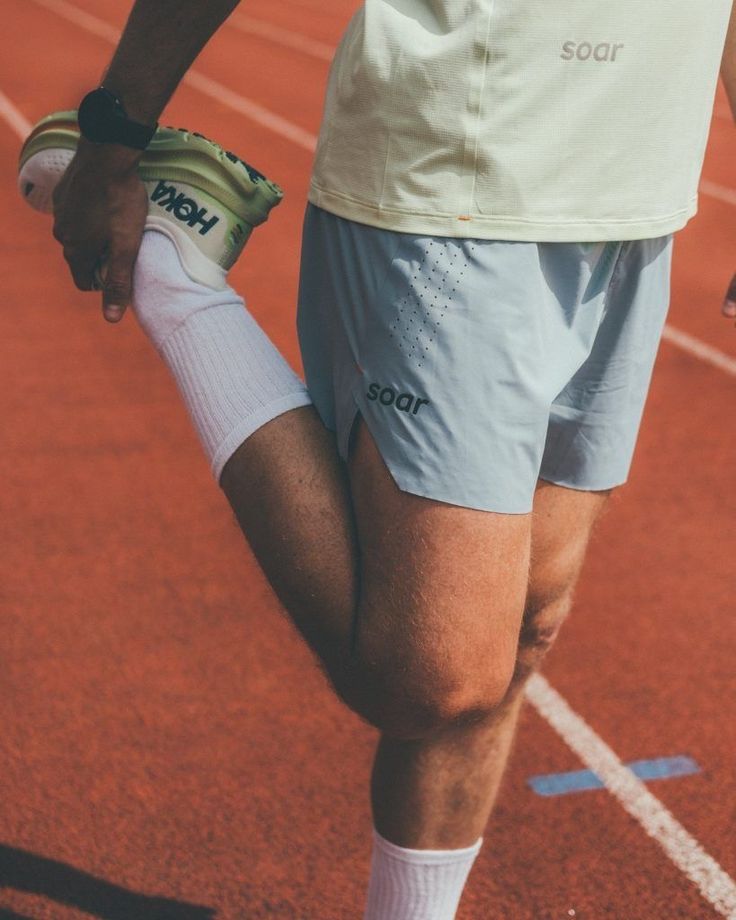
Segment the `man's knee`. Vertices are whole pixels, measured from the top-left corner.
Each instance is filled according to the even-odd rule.
[[[484,680],[467,680],[458,683],[416,682],[408,679],[403,675],[388,674],[379,676],[374,673],[371,677],[338,689],[344,701],[360,716],[384,734],[398,739],[413,740],[429,737],[452,727],[474,724],[492,716],[504,699],[511,681],[513,667],[506,675],[494,674]]]
[[[594,492],[570,489],[541,481],[535,499],[532,533],[532,547],[530,575],[520,633],[517,660],[512,683],[512,690],[538,668],[555,642],[561,627],[571,610],[574,592],[583,563],[592,529],[608,502],[613,489]]]
[[[520,633],[517,659],[531,667],[536,667],[554,645],[560,630],[572,607],[572,587],[564,592],[548,600],[541,607],[527,607],[529,614],[525,615]]]
[[[541,665],[546,656],[555,643],[562,626],[571,611],[576,580],[575,574],[568,572],[561,565],[556,577],[552,577],[532,583],[527,597],[520,632],[516,660],[511,687],[512,692],[526,681]]]
[[[386,735],[407,740],[427,737],[450,727],[473,724],[492,716],[505,697],[514,671],[514,649],[488,648],[487,656],[478,655],[478,649],[452,651],[429,642],[421,646],[369,642],[359,646],[344,679],[336,688],[344,701],[359,715]]]

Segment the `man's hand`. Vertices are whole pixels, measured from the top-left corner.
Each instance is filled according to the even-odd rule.
[[[722,314],[727,317],[732,318],[736,318],[736,275],[734,275],[732,279],[724,300],[722,307]]]
[[[94,145],[82,138],[75,156],[54,193],[55,237],[62,243],[76,286],[83,290],[93,290],[95,269],[107,263],[103,294],[103,313],[109,322],[118,322],[131,298],[132,274],[147,214],[147,195],[135,169],[141,152],[113,144]],[[182,77],[210,38],[238,5],[236,0],[135,0],[119,44],[103,78],[104,85],[122,101],[129,118],[142,124],[155,124]]]
[[[139,154],[116,145],[92,145],[82,139],[76,154],[54,192],[54,237],[61,243],[76,286],[85,292],[96,289],[95,270],[99,269],[104,282],[102,293],[103,315],[108,322],[119,322],[131,299],[133,269],[141,240],[148,207],[146,190],[136,171]]]

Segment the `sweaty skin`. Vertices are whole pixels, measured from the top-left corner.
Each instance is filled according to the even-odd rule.
[[[147,195],[135,170],[142,152],[114,144],[93,144],[81,139],[76,154],[54,194],[54,236],[61,243],[76,286],[85,292],[94,289],[94,269],[104,262],[103,314],[109,322],[119,322],[131,298],[133,266],[139,249],[147,212]],[[137,0],[110,65],[103,77],[104,85],[121,99],[129,117],[143,124],[154,125],[183,76],[209,39],[235,8],[240,0]],[[160,34],[166,34],[167,42],[160,43]]]

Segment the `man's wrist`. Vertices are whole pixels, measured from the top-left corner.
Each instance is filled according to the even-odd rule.
[[[94,143],[122,145],[136,150],[145,150],[155,134],[157,124],[145,124],[130,117],[120,97],[106,86],[102,85],[87,93],[80,103],[77,115],[81,134],[88,140]]]
[[[80,137],[77,149],[77,155],[86,164],[96,171],[112,174],[123,175],[135,171],[141,158],[143,151],[112,143],[99,144],[88,141],[85,137]]]
[[[117,80],[112,72],[107,72],[102,80],[101,85],[117,97],[123,104],[127,117],[140,124],[155,127],[157,123],[157,114],[151,110],[151,104],[150,95],[145,93],[141,96],[129,85],[121,85],[121,81]]]

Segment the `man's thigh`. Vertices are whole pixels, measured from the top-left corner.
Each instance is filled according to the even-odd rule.
[[[531,555],[527,606],[542,604],[548,599],[570,590],[578,579],[584,560],[589,540],[596,522],[600,517],[613,490],[609,489],[597,491],[576,489],[539,479],[535,491],[531,527]]]
[[[506,514],[461,507],[401,491],[395,483],[364,421],[359,418],[348,463],[360,549],[361,588],[358,643],[365,658],[379,661],[411,682],[427,683],[429,689],[441,687],[492,696],[507,685],[513,672],[519,631],[526,596],[530,556],[531,514]]]
[[[572,607],[574,593],[584,562],[592,531],[607,505],[612,489],[598,491],[580,490],[562,486],[540,479],[535,492],[531,526],[531,554],[528,586],[520,632],[516,664],[509,695],[513,696],[533,672],[540,667],[543,659],[554,643],[561,627]]]

